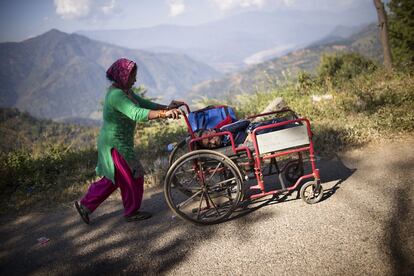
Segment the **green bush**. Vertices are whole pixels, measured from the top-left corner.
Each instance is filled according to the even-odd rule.
[[[69,200],[80,194],[71,193],[68,199],[64,197],[64,191],[76,185],[81,185],[95,177],[94,169],[96,165],[96,159],[97,155],[96,150],[92,149],[79,150],[75,151],[68,151],[67,148],[57,144],[58,145],[52,145],[44,152],[42,156],[37,156],[27,151],[15,151],[0,155],[0,182],[1,204],[1,212],[10,207],[15,208],[25,207],[35,204],[37,199],[41,198],[46,203],[45,199],[54,199],[58,202]]]
[[[326,54],[322,55],[318,71],[319,78],[324,81],[330,81],[335,84],[350,80],[354,77],[359,75],[362,73],[368,74],[373,72],[377,67],[375,63],[369,59],[359,54],[355,53],[337,53],[335,54]]]
[[[410,0],[394,0],[388,2],[389,14],[389,33],[394,65],[403,70],[412,70],[414,66],[414,1]]]
[[[308,89],[315,85],[315,81],[311,74],[305,71],[300,71],[297,76],[297,87],[299,91],[303,91]]]

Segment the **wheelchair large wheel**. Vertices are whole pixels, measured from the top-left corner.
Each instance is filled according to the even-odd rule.
[[[232,212],[237,206],[241,198],[241,188],[242,182],[240,172],[234,162],[224,155],[210,150],[198,150],[186,154],[175,161],[168,171],[165,179],[164,192],[167,203],[172,210],[181,218],[188,221],[199,224],[212,224],[220,222],[230,216]]]
[[[300,160],[295,160],[288,163],[284,169],[284,175],[286,180],[290,183],[296,183],[299,178],[304,175],[304,170],[302,160],[298,159]]]
[[[174,148],[171,152],[169,156],[169,166],[171,167],[172,164],[180,157],[187,153],[188,153],[188,148],[187,139],[184,139],[177,144],[176,144]]]

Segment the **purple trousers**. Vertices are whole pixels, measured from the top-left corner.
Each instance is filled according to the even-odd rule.
[[[92,212],[107,198],[119,187],[121,192],[121,195],[124,207],[124,216],[129,216],[139,209],[141,205],[144,189],[144,179],[142,175],[137,178],[133,177],[131,170],[128,164],[115,148],[111,152],[115,168],[115,184],[110,180],[105,177],[91,184],[87,192],[81,200],[80,203],[91,212]]]

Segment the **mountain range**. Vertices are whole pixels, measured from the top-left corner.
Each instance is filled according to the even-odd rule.
[[[246,12],[227,17],[223,19],[193,26],[165,25],[143,28],[116,30],[85,30],[77,32],[93,39],[129,48],[144,49],[155,52],[179,52],[184,53],[195,59],[205,63],[222,72],[230,72],[244,68],[249,64],[258,63],[281,55],[287,52],[298,48],[302,48],[309,44],[326,36],[339,25],[350,26],[357,26],[371,22],[375,19],[375,10],[370,3],[364,1],[351,10],[341,11],[310,11],[290,10]],[[369,5],[369,7],[362,7],[362,5]]]
[[[281,56],[259,64],[250,65],[246,70],[223,76],[206,64],[194,60],[183,54],[163,53],[154,53],[142,50],[129,49],[89,39],[81,35],[64,33],[57,30],[52,30],[40,36],[17,43],[0,43],[0,57],[3,61],[0,65],[0,107],[16,107],[36,117],[53,119],[57,121],[78,122],[91,125],[102,118],[99,110],[109,82],[105,78],[105,69],[115,60],[120,57],[127,57],[136,61],[139,65],[138,84],[144,84],[148,91],[147,96],[161,98],[161,102],[167,103],[171,98],[182,99],[188,102],[196,100],[201,96],[222,99],[236,93],[251,93],[259,89],[263,90],[275,85],[275,81],[283,77],[283,73],[288,71],[294,74],[300,70],[312,71],[317,65],[322,53],[337,51],[355,51],[378,60],[381,56],[376,24],[371,24],[360,28],[336,27],[333,32],[304,48],[288,52]]]
[[[382,60],[382,50],[378,34],[378,29],[376,24],[372,23],[356,29],[340,27],[337,32],[334,32],[307,47],[290,52],[280,57],[252,66],[245,70],[232,74],[228,74],[223,78],[216,80],[209,80],[196,85],[186,95],[194,101],[203,97],[219,99],[230,97],[235,94],[246,93],[251,94],[258,90],[262,91],[274,87],[281,80],[287,77],[286,74],[293,76],[301,70],[313,72],[319,63],[321,55],[325,53],[340,52],[344,51],[360,53],[365,56],[378,61]]]
[[[100,119],[99,109],[100,103],[104,98],[106,88],[110,83],[105,78],[105,71],[113,61],[121,57],[127,57],[137,62],[138,66],[138,84],[143,84],[148,90],[147,95],[151,97],[161,97],[163,102],[167,102],[173,98],[179,98],[180,94],[188,90],[195,84],[201,81],[218,77],[219,73],[207,65],[193,60],[186,55],[169,53],[159,53],[155,54],[147,51],[128,49],[93,40],[77,34],[69,34],[56,30],[52,30],[44,34],[18,43],[0,43],[0,58],[2,62],[0,66],[0,107],[16,107],[37,117],[43,118],[62,119],[76,117],[94,119]]]

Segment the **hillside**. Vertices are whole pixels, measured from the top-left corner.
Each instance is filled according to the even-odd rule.
[[[109,83],[105,78],[105,70],[112,62],[121,57],[127,57],[137,62],[139,66],[138,84],[143,84],[148,90],[148,96],[162,98],[165,103],[174,97],[178,97],[193,85],[201,81],[218,77],[218,73],[207,65],[197,62],[182,54],[156,54],[145,51],[128,49],[92,40],[76,34],[67,34],[53,29],[43,35],[17,43],[0,43],[0,57],[2,61],[0,68],[0,107],[16,107],[37,117],[57,119],[63,119],[73,117],[95,119],[100,118],[98,111],[106,89]]]
[[[19,150],[34,152],[41,151],[37,153],[41,154],[44,149],[52,145],[57,145],[70,146],[71,149],[78,149],[94,147],[96,143],[96,137],[99,130],[95,127],[88,127],[65,123],[58,123],[47,120],[40,120],[33,117],[27,113],[21,112],[14,108],[0,108],[0,151],[3,153]]]
[[[284,79],[289,72],[294,76],[299,71],[303,70],[313,72],[318,64],[322,54],[340,51],[349,51],[358,52],[377,61],[381,59],[381,51],[376,24],[371,24],[347,38],[343,38],[341,33],[335,42],[331,41],[333,34],[331,33],[328,38],[319,42],[319,44],[313,44],[306,48],[291,52],[281,57],[256,65],[252,66],[248,69],[238,73],[230,74],[219,80],[206,81],[195,86],[189,91],[189,96],[194,100],[200,99],[200,95],[209,98],[223,99],[235,94],[246,93],[250,94],[261,90],[265,90],[275,87],[279,81]]]

